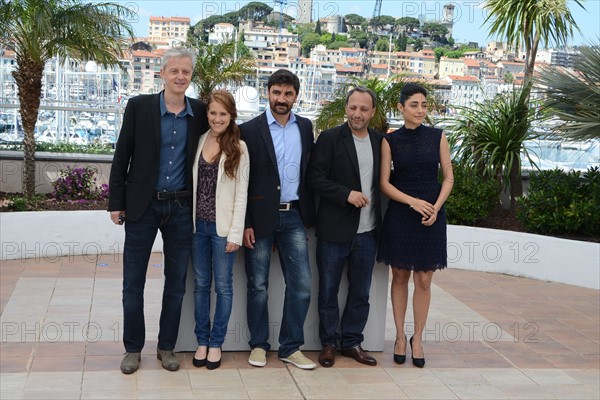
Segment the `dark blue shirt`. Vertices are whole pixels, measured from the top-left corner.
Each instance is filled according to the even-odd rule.
[[[186,167],[187,127],[187,116],[193,117],[193,113],[187,97],[185,99],[187,108],[176,115],[167,110],[164,99],[164,91],[160,95],[161,131],[160,154],[159,170],[158,179],[156,185],[156,191],[176,191],[186,189]]]

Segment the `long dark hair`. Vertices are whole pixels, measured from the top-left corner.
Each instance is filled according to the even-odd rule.
[[[207,103],[207,110],[212,102],[216,102],[222,105],[231,116],[231,120],[225,131],[217,139],[219,145],[220,151],[218,156],[220,156],[221,152],[225,154],[226,158],[224,164],[224,169],[227,176],[233,179],[236,178],[235,173],[239,165],[241,157],[240,138],[241,136],[239,127],[236,123],[237,113],[236,104],[233,96],[227,90],[216,90],[209,95]]]

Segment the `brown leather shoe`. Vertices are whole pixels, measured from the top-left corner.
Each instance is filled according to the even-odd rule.
[[[332,345],[325,345],[322,349],[319,356],[318,360],[321,366],[327,368],[328,368],[334,365],[335,361],[335,347]]]
[[[341,353],[343,357],[344,356],[354,358],[357,362],[365,364],[371,366],[377,365],[377,360],[371,356],[366,352],[362,349],[360,345],[358,345],[350,348],[342,349]]]

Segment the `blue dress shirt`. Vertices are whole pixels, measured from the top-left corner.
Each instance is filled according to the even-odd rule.
[[[299,199],[298,192],[301,174],[301,163],[302,145],[299,127],[294,113],[290,111],[290,116],[288,121],[285,126],[281,125],[274,117],[270,108],[267,108],[266,115],[275,151],[281,186],[281,192],[280,202],[290,202]]]
[[[164,91],[160,94],[161,132],[159,171],[156,187],[156,191],[176,191],[186,189],[186,168],[187,126],[187,116],[193,117],[193,112],[187,97],[185,98],[186,108],[177,115],[168,111],[164,99]]]

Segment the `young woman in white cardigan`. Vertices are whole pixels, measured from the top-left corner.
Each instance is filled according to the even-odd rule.
[[[240,138],[240,130],[235,122],[237,115],[235,100],[231,94],[224,90],[216,90],[209,97],[207,106],[210,129],[201,137],[195,157],[193,171],[193,200],[194,233],[192,247],[192,261],[195,273],[195,333],[197,337],[198,347],[193,360],[194,366],[215,369],[221,365],[221,348],[224,341],[231,312],[233,296],[233,275],[232,270],[236,252],[242,243],[247,197],[249,159],[246,145]],[[215,280],[216,306],[211,328],[210,307],[210,295],[212,276]]]

